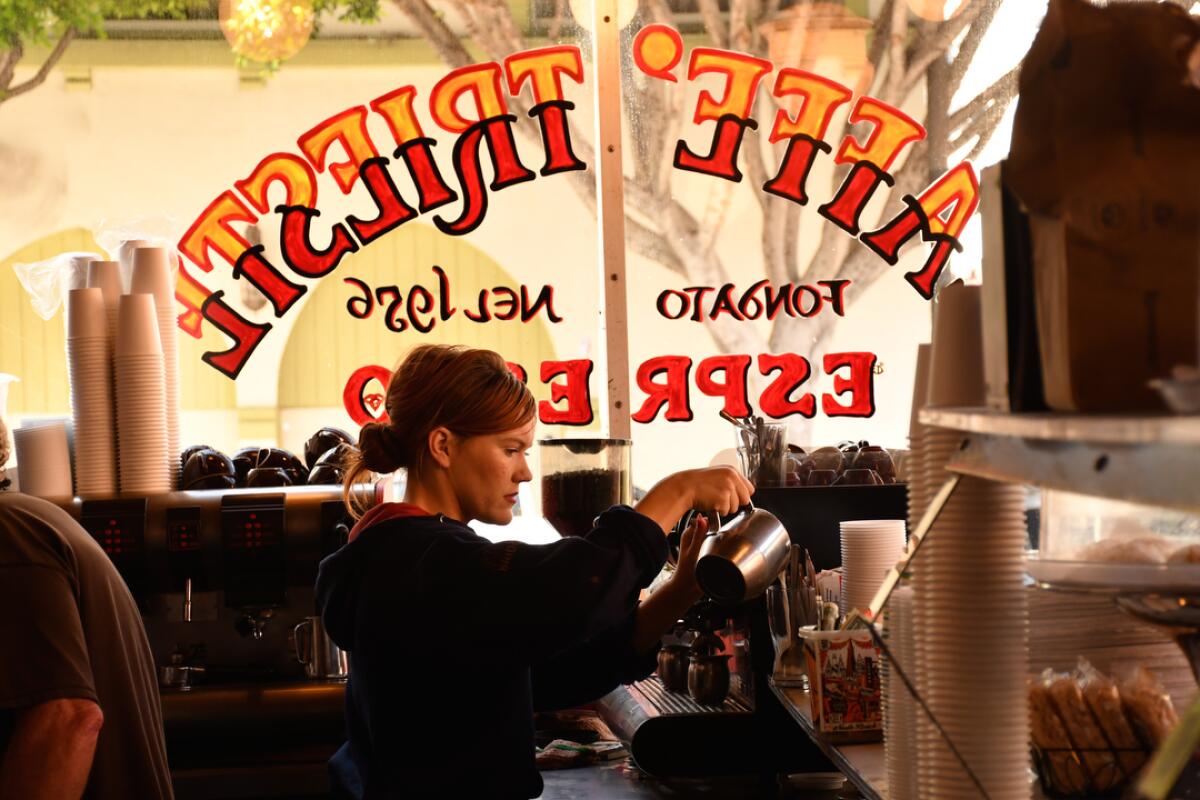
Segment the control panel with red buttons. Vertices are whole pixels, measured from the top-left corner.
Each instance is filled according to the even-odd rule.
[[[145,551],[145,538],[147,503],[145,498],[84,501],[81,511],[80,522],[110,558],[135,598],[141,598],[145,585],[146,574]]]
[[[284,601],[285,589],[284,514],[284,494],[265,494],[248,496],[228,495],[222,498],[221,518],[225,599],[226,605],[232,607],[281,605]]]

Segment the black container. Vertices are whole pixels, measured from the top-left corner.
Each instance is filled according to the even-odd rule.
[[[907,519],[907,483],[885,485],[853,485],[758,488],[751,498],[755,506],[771,512],[783,523],[793,543],[807,548],[817,570],[836,568],[841,565],[839,522],[847,520]]]

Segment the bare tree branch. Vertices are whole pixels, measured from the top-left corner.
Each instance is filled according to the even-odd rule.
[[[868,54],[868,60],[872,67],[874,79],[878,78],[884,73],[884,58],[889,52],[888,45],[890,41],[894,7],[897,2],[903,2],[903,0],[886,0],[876,20],[871,44]]]
[[[441,59],[451,67],[461,67],[472,63],[474,59],[462,44],[457,36],[425,0],[394,0],[397,6],[422,33],[423,37],[432,44]]]
[[[11,99],[34,89],[43,83],[53,68],[58,62],[77,33],[74,27],[70,27],[63,34],[45,61],[34,76],[25,82],[3,92],[0,96],[0,102]]]
[[[1000,2],[989,2],[975,19],[963,40],[953,60],[950,81],[948,88],[951,99],[958,90],[980,45],[985,37],[1000,5]]]
[[[954,41],[969,25],[975,21],[992,0],[973,0],[973,2],[950,20],[934,26],[918,41],[913,56],[909,59],[908,68],[900,86],[902,96],[907,94],[924,75],[926,71],[933,62],[943,58]]]
[[[981,127],[978,133],[978,138],[967,157],[967,160],[974,161],[978,158],[991,139],[995,131],[1004,115],[1007,105],[997,104],[995,114],[989,116],[987,125]]]
[[[717,0],[698,0],[699,9],[706,28],[715,47],[724,49],[728,47],[729,38],[726,32]]]
[[[548,27],[547,38],[551,40],[556,40],[560,37],[562,26],[564,22],[567,5],[567,0],[554,0],[554,15]]]
[[[664,236],[627,216],[625,224],[626,230],[626,241],[630,248],[639,255],[661,265],[671,271],[686,277],[686,269]]]
[[[9,49],[5,51],[2,59],[0,59],[0,93],[8,88],[12,81],[17,64],[23,56],[24,50],[22,41],[18,38],[14,38]]]
[[[729,40],[731,48],[741,51],[750,49],[750,39],[748,31],[749,25],[749,0],[730,0],[729,17]]]
[[[971,101],[950,115],[949,128],[951,132],[960,130],[993,104],[997,103],[1004,105],[1015,96],[1021,64],[1020,62],[1008,72],[1003,75]]]
[[[907,52],[906,48],[908,3],[897,2],[892,5],[887,47],[888,62],[887,75],[882,100],[895,106],[900,104],[900,92],[907,70]]]
[[[796,282],[800,281],[799,260],[799,233],[802,207],[798,203],[787,202],[785,220],[784,259],[786,270],[786,277],[789,282]]]

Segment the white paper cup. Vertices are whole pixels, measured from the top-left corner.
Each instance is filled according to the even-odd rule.
[[[141,293],[121,296],[118,312],[118,327],[115,353],[117,358],[136,355],[157,355],[161,360],[162,350],[153,295]]]
[[[131,293],[143,293],[152,294],[155,298],[156,305],[169,307],[173,300],[174,291],[169,253],[165,247],[138,246],[133,252],[131,286]]]
[[[932,348],[930,359],[928,392],[925,404],[931,407],[960,406],[982,406],[986,396],[983,376],[981,298],[981,286],[969,286],[956,282],[942,289],[937,298],[934,311]]]
[[[20,471],[21,491],[27,494],[50,499],[68,498],[72,496],[72,471],[66,424],[63,420],[50,422],[30,423],[12,431],[18,467]]]
[[[107,319],[102,289],[97,288],[82,288],[69,290],[67,301],[67,334],[70,339],[90,338],[104,341],[107,337]]]

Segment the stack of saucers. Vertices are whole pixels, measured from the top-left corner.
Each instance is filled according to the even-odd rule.
[[[916,726],[918,715],[923,715],[911,693],[899,675],[901,670],[910,682],[915,678],[915,652],[913,618],[913,589],[908,586],[899,586],[892,594],[885,609],[884,634],[892,658],[885,659],[882,673],[885,762],[887,772],[889,800],[919,800],[917,789],[917,761]]]
[[[905,548],[905,524],[903,520],[860,520],[840,522],[840,530],[843,576],[841,602],[842,613],[846,614],[855,609],[863,609],[869,606],[888,573],[902,556]]]
[[[67,302],[67,348],[71,403],[75,442],[74,465],[76,492],[83,499],[111,497],[117,493],[116,437],[112,390],[112,367],[104,298],[101,288],[83,288],[69,290]]]
[[[134,252],[131,285],[131,293],[145,293],[153,296],[157,323],[162,352],[166,422],[170,473],[172,488],[179,484],[179,461],[180,443],[179,420],[179,375],[177,337],[175,318],[174,280],[168,251],[161,247],[138,247]]]
[[[917,598],[925,607],[919,636],[924,640],[926,702],[967,767],[938,736],[931,741],[918,741],[920,757],[925,764],[928,784],[921,787],[921,797],[933,800],[979,796],[978,784],[995,800],[1026,800],[1032,795],[1028,775],[1028,723],[1026,705],[1026,678],[1028,669],[1027,602],[1024,580],[1025,519],[1023,490],[1017,486],[964,477],[932,530],[924,563],[929,581]]]
[[[162,351],[153,296],[146,294],[129,294],[121,297],[118,314],[118,334],[115,349],[116,389],[120,486],[122,493],[141,494],[166,493],[172,488],[169,466]]]

